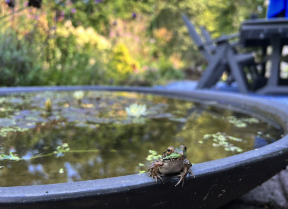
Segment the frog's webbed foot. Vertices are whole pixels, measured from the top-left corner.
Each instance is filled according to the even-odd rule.
[[[164,182],[162,178],[161,179],[160,175],[154,175],[156,176],[152,176],[152,180],[154,177],[157,185],[157,183],[158,177],[162,182],[164,185]]]
[[[195,179],[195,176],[190,168],[189,168],[188,172],[190,177],[191,174]]]
[[[148,171],[150,171],[150,175],[148,175],[152,177],[153,180],[155,177],[156,185],[157,183],[158,177],[162,182],[164,185],[164,182],[160,175],[161,175],[160,170],[159,172],[159,167],[163,165],[163,162],[161,161],[155,161],[157,162],[153,162],[151,166],[149,167]]]
[[[175,186],[175,187],[179,185],[181,182],[182,180],[182,188],[184,185],[184,181],[186,177],[186,176],[189,172],[189,175],[193,175],[194,177],[195,179],[195,177],[191,169],[189,169],[193,166],[192,165],[189,160],[185,159],[183,162],[183,170],[180,174],[179,177],[180,175],[180,179]]]

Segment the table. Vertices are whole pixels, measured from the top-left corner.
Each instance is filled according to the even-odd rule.
[[[267,46],[271,45],[272,49],[271,60],[271,71],[270,76],[266,85],[262,88],[257,91],[257,93],[262,94],[288,94],[288,81],[286,78],[280,86],[280,58],[282,53],[282,49],[284,45],[288,45],[288,19],[280,18],[276,18],[274,19],[267,19],[249,20],[245,21],[241,24],[240,31],[240,42],[243,47],[258,46],[262,46],[263,54],[266,55],[267,51]],[[263,65],[264,71],[266,67]]]

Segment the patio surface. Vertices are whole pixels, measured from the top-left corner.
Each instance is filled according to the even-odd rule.
[[[220,208],[223,209],[284,209],[288,209],[288,167],[276,175],[269,180],[248,193],[244,195],[240,198]],[[155,86],[155,88],[167,89],[176,90],[187,91],[191,91],[195,90],[197,85],[197,81],[178,81],[170,83],[165,86]],[[287,112],[288,110],[288,94],[284,96],[280,96],[257,95],[252,93],[247,96],[263,98],[262,99],[272,100],[276,103],[283,103],[287,105]],[[237,85],[235,84],[228,86],[224,83],[218,82],[216,86],[210,90],[212,91],[216,91],[235,92],[235,94],[239,94],[238,93]]]

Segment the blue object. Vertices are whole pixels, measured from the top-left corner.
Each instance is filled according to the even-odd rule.
[[[262,147],[266,145],[268,145],[268,141],[258,136],[255,136],[254,141],[254,148],[258,148]]]
[[[288,0],[270,0],[269,6],[268,7],[267,18],[283,17],[288,18]]]

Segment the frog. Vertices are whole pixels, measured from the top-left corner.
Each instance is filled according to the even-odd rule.
[[[150,170],[150,177],[152,177],[152,179],[155,179],[157,185],[157,180],[160,179],[164,185],[164,183],[163,179],[161,177],[166,175],[179,173],[178,177],[180,177],[179,181],[176,183],[175,187],[179,185],[182,181],[182,188],[184,185],[184,181],[187,175],[187,174],[191,175],[195,177],[191,169],[192,165],[190,161],[186,159],[187,155],[186,153],[187,149],[185,145],[180,145],[179,148],[175,148],[172,146],[167,147],[167,151],[163,152],[162,157],[158,160],[154,161],[150,166],[148,170],[149,172]]]

